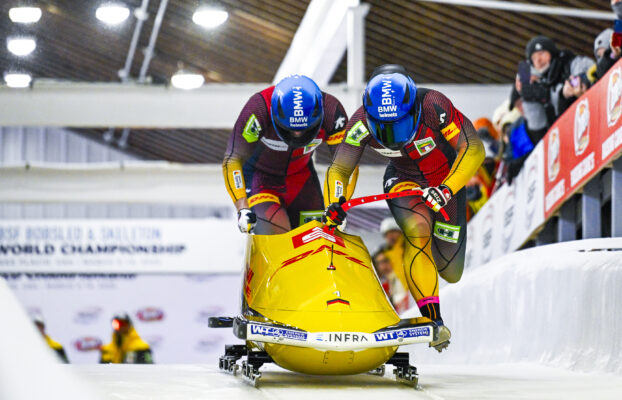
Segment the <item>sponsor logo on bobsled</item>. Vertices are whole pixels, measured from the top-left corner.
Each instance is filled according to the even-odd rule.
[[[160,321],[164,319],[164,313],[161,309],[154,307],[145,307],[145,308],[138,310],[136,313],[137,318],[141,321],[145,322],[149,322]]]
[[[331,242],[339,245],[345,247],[344,240],[340,237],[334,235],[319,227],[315,227],[309,230],[292,237],[294,248],[297,248],[303,245],[319,239],[325,239]]]
[[[429,327],[417,327],[415,328],[410,328],[393,331],[388,331],[384,332],[374,333],[374,337],[377,342],[393,340],[409,338],[413,338],[425,336],[430,336],[431,332]]]
[[[102,312],[102,308],[97,306],[90,306],[92,307],[87,307],[77,311],[74,317],[74,322],[81,324],[89,324],[95,322],[99,317]]]
[[[250,324],[251,334],[269,337],[280,338],[301,341],[307,341],[307,333],[303,332],[280,328],[275,327],[258,325]]]
[[[99,350],[102,345],[102,340],[96,337],[85,336],[74,340],[73,344],[76,350],[81,352],[85,352]]]
[[[369,339],[366,335],[353,333],[320,333],[316,335],[315,341],[323,342],[338,343],[356,343],[369,342]]]

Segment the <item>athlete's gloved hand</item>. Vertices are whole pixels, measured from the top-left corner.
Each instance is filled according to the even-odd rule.
[[[251,210],[247,208],[243,208],[238,211],[238,224],[239,230],[243,233],[251,233],[256,224],[257,220],[256,214]]]
[[[346,198],[342,195],[339,199],[339,202],[332,203],[328,206],[323,215],[323,220],[327,225],[334,226],[338,226],[343,224],[347,215],[341,206],[343,204],[346,202]]]
[[[445,185],[440,185],[437,187],[430,187],[423,189],[422,198],[427,206],[436,212],[440,211],[449,201],[453,195],[450,189]]]

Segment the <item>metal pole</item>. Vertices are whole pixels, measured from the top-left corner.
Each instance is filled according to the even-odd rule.
[[[611,184],[611,229],[612,237],[622,237],[622,156],[613,162]]]
[[[558,223],[558,242],[562,242],[567,241],[576,240],[576,197],[574,196],[568,199],[561,207],[560,212]]]
[[[613,20],[617,17],[611,12],[607,11],[603,11],[551,6],[539,5],[524,3],[518,3],[506,1],[486,0],[417,0],[427,2],[449,4],[459,6],[465,6],[485,8],[496,9],[508,11],[554,15],[580,18],[593,19]]]
[[[347,42],[347,84],[348,88],[356,88],[364,86],[365,76],[365,18],[369,10],[369,4],[363,4],[356,7],[352,7],[348,9],[346,17]]]
[[[602,230],[601,225],[602,212],[601,195],[601,187],[600,176],[598,175],[593,178],[585,185],[582,196],[582,239],[596,238],[600,238]]]
[[[135,27],[131,41],[129,50],[126,59],[125,65],[123,69],[119,71],[119,76],[124,83],[129,80],[130,72],[133,61],[135,54],[138,42],[144,21],[146,21],[148,17],[147,9],[148,9],[149,0],[143,0],[140,8],[134,11],[134,15],[137,19],[137,23]]]
[[[156,16],[150,38],[148,46],[146,50],[144,59],[141,67],[138,81],[142,84],[145,80],[148,68],[153,55],[156,42],[159,32],[163,18],[169,0],[161,0]]]

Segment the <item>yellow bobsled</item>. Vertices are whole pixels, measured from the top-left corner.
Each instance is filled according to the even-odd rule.
[[[397,380],[417,385],[416,369],[408,363],[408,353],[395,353],[400,345],[431,342],[437,334],[436,324],[425,318],[401,320],[390,303],[376,275],[367,249],[360,238],[331,229],[317,221],[312,221],[287,233],[278,235],[249,235],[246,253],[241,315],[235,318],[215,317],[210,319],[209,327],[232,327],[236,336],[246,341],[246,345],[227,345],[219,364],[221,369],[235,373],[241,367],[243,375],[256,384],[261,376],[259,369],[264,363],[273,362],[286,369],[307,374],[332,375],[355,374],[366,372],[384,373],[384,364],[394,364]],[[241,366],[236,362],[245,356]]]

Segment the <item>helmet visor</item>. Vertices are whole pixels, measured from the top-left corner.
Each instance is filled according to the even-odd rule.
[[[303,130],[290,130],[285,127],[277,120],[273,119],[273,124],[278,135],[285,143],[292,147],[297,148],[303,147],[311,143],[317,136],[321,127],[322,118],[319,118],[313,125]]]
[[[368,125],[375,139],[383,146],[391,150],[397,151],[402,149],[406,145],[411,142],[416,133],[419,123],[420,112],[415,115],[410,113],[399,119],[394,121],[380,121],[372,117],[366,112],[367,125]]]

